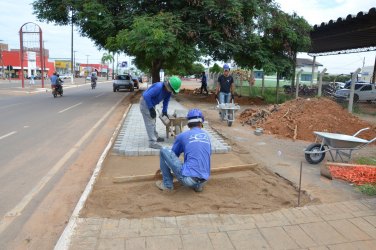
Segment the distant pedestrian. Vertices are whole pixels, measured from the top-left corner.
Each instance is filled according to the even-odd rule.
[[[32,73],[30,77],[30,82],[29,83],[30,85],[34,85],[35,83],[34,79],[34,75]]]
[[[201,83],[200,95],[201,93],[202,95],[203,89],[206,93],[206,95],[208,95],[207,84],[207,78],[205,72],[202,72]]]

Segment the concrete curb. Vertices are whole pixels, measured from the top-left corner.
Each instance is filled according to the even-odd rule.
[[[133,104],[130,104],[124,114],[121,120],[117,126],[112,136],[105,149],[101,155],[94,170],[92,175],[73,212],[70,218],[68,223],[55,246],[54,249],[58,250],[62,250],[69,249],[71,238],[75,229],[77,225],[77,221],[79,214],[83,207],[88,197],[92,190],[96,180],[99,175],[101,171],[103,162],[115,140],[123,122],[130,109]],[[119,101],[116,106],[121,102]]]

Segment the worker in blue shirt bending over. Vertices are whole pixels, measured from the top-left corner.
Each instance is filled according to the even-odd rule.
[[[165,140],[158,136],[156,129],[156,113],[155,106],[159,104],[163,100],[162,116],[168,116],[167,112],[168,106],[169,101],[172,93],[177,94],[179,91],[181,86],[181,82],[180,78],[176,76],[171,76],[168,81],[164,82],[159,82],[155,83],[143,93],[140,102],[140,110],[142,114],[144,121],[149,140],[149,148],[160,149],[163,147],[157,142],[162,142]]]
[[[191,188],[197,192],[201,192],[210,175],[211,167],[211,144],[208,133],[203,130],[204,117],[202,113],[199,109],[193,109],[188,112],[187,118],[189,130],[178,135],[171,149],[163,147],[160,152],[160,169],[164,180],[156,182],[156,186],[161,190],[173,190],[173,174],[182,185]],[[184,164],[179,159],[180,153],[184,153]]]

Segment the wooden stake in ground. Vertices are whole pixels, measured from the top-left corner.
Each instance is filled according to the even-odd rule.
[[[113,179],[113,183],[124,183],[133,182],[150,181],[163,178],[162,177],[162,176],[159,169],[155,174],[142,175],[126,176],[114,177]],[[259,164],[255,163],[250,164],[240,165],[224,167],[216,168],[211,169],[211,174],[213,175],[221,173],[233,172],[238,171],[244,171],[249,170],[257,166]]]

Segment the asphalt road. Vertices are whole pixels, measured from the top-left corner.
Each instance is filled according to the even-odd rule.
[[[122,92],[112,93],[112,83],[98,83],[96,90],[91,90],[90,85],[73,86],[66,84],[63,97],[52,98],[51,92],[42,91],[28,92],[2,85],[0,93],[0,243],[12,240],[17,232],[43,199],[59,180],[64,172],[94,135],[100,130],[102,125],[113,109],[128,93]]]

